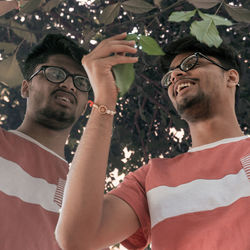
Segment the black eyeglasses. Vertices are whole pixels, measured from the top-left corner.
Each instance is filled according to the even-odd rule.
[[[63,82],[70,76],[72,77],[74,86],[79,90],[83,92],[88,92],[91,88],[90,82],[89,81],[87,77],[70,73],[64,69],[56,66],[45,66],[46,65],[43,66],[30,76],[29,81],[41,71],[43,71],[45,76],[47,80],[53,83],[57,83],[58,84]]]
[[[207,60],[221,68],[226,71],[230,70],[217,63],[213,60],[211,59],[199,52],[197,52],[195,53],[185,58],[184,58],[180,64],[166,73],[163,77],[161,81],[162,86],[167,88],[172,84],[171,79],[171,75],[174,70],[178,68],[183,71],[186,72],[192,69],[197,65],[199,57],[205,58]]]

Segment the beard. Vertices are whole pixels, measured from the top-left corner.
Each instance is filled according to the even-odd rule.
[[[61,130],[66,129],[72,126],[75,121],[75,116],[74,114],[70,114],[70,115],[64,111],[60,110],[55,110],[52,108],[45,107],[45,108],[39,110],[37,114],[36,119],[37,122],[45,127],[55,130]]]
[[[193,122],[202,121],[207,119],[211,117],[211,102],[209,96],[205,95],[204,93],[200,91],[199,93],[192,97],[188,97],[184,98],[183,99],[181,103],[177,103],[177,105],[176,109],[178,113],[182,118],[188,122]]]

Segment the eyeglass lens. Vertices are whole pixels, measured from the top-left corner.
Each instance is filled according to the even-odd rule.
[[[196,65],[198,58],[196,55],[192,55],[183,60],[180,66],[181,70],[186,72],[187,71],[191,69]]]
[[[68,74],[62,69],[55,67],[47,67],[45,70],[45,74],[48,80],[55,83],[60,83],[64,81],[65,81],[68,76]],[[83,91],[87,91],[90,89],[90,85],[88,80],[86,77],[80,76],[73,76],[73,81],[76,88]]]
[[[194,54],[195,55],[192,55],[186,58],[182,61],[180,65],[179,65],[174,69],[179,68],[183,71],[185,72],[190,70],[196,65],[198,60],[198,56]],[[163,83],[165,87],[169,87],[171,84],[171,77],[173,70],[170,70],[166,75],[164,80]]]

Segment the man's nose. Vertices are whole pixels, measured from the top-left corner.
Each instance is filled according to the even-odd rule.
[[[171,74],[171,75],[170,79],[172,83],[174,83],[180,79],[178,78],[180,78],[184,75],[186,75],[186,72],[185,72],[180,69],[174,69]]]
[[[73,78],[72,76],[68,76],[61,84],[60,82],[60,87],[63,88],[64,88],[71,91],[75,93],[76,91],[76,89],[73,82]]]

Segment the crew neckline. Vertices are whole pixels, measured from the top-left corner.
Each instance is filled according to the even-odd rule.
[[[15,130],[7,130],[10,132],[27,140],[37,145],[47,151],[59,158],[67,163],[69,163],[66,160],[56,153],[42,144],[38,142],[38,141],[31,137],[27,135],[22,132]]]
[[[244,136],[229,138],[224,139],[211,143],[200,146],[199,146],[192,148],[189,149],[188,152],[195,152],[203,150],[212,148],[220,145],[229,143],[234,142],[235,142],[245,139],[250,138],[250,135],[244,135]]]

